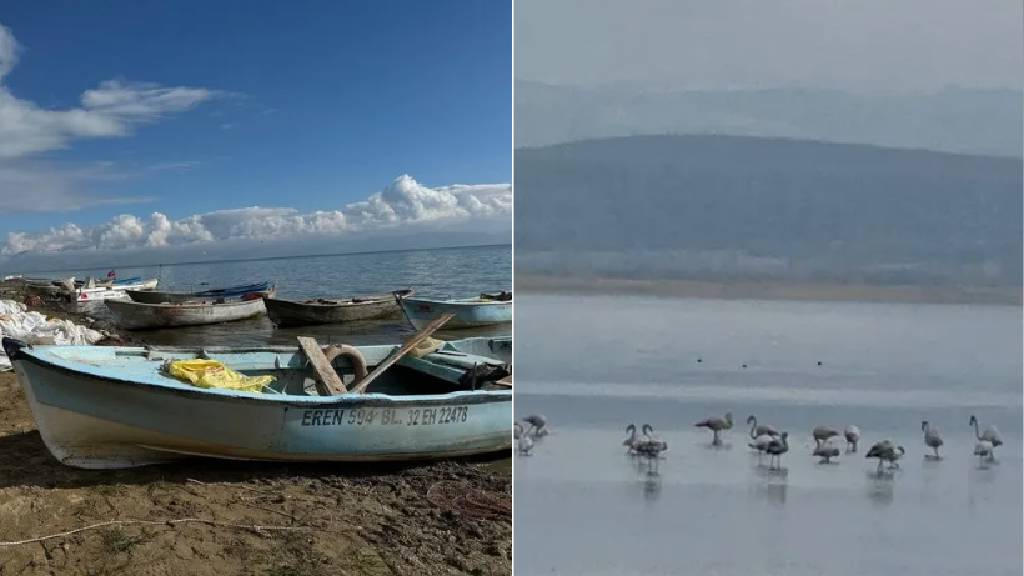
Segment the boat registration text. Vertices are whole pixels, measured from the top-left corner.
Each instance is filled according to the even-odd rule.
[[[453,424],[468,421],[468,406],[445,406],[436,408],[399,409],[387,408],[331,409],[312,409],[303,411],[300,426],[408,426]]]

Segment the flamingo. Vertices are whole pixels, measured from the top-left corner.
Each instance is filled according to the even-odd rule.
[[[988,451],[989,460],[994,460],[994,448],[1002,445],[1003,443],[1001,436],[994,425],[987,426],[984,430],[979,432],[979,422],[975,416],[971,414],[969,425],[974,427],[977,440],[989,442],[992,446]]]
[[[878,458],[878,470],[880,473],[884,462],[888,462],[890,469],[895,468],[900,468],[897,462],[905,453],[905,449],[901,446],[896,445],[889,439],[874,444],[864,458]]]
[[[823,442],[834,436],[838,436],[839,432],[832,428],[825,426],[816,426],[812,432],[815,441],[817,446],[821,446]]]
[[[755,438],[754,441],[748,444],[752,448],[758,451],[759,464],[760,462],[761,464],[763,455],[769,445],[779,437],[777,435],[763,434]]]
[[[821,445],[816,447],[813,452],[813,455],[822,458],[818,463],[827,464],[831,463],[831,458],[839,456],[839,448],[834,445],[829,439]]]
[[[925,444],[934,450],[934,458],[939,460],[939,447],[943,445],[943,439],[942,439],[938,428],[931,426],[929,422],[926,420],[922,422],[922,430],[924,434],[924,440]]]
[[[984,440],[980,440],[976,443],[973,454],[979,456],[979,465],[982,465],[982,461],[986,458],[990,460],[993,459],[993,454],[994,452],[993,445],[990,441]]]
[[[637,435],[636,426],[631,423],[626,427],[627,437],[622,441],[622,445],[627,447],[630,454],[635,454],[636,452],[638,442]]]
[[[668,449],[667,442],[661,440],[655,436],[653,427],[649,424],[645,424],[642,428],[643,436],[641,440],[637,443],[637,450],[648,455],[652,454],[655,456]]]
[[[772,425],[758,425],[756,416],[750,415],[747,419],[746,423],[751,425],[750,437],[756,440],[757,437],[763,435],[778,436],[778,432]]]
[[[716,417],[710,417],[695,424],[696,427],[703,427],[707,428],[713,432],[713,439],[712,444],[716,446],[721,444],[719,435],[720,431],[732,429],[733,423],[732,412],[726,412],[724,418]]]
[[[520,454],[525,455],[530,455],[534,445],[533,441],[529,434],[525,433],[520,433],[517,440],[517,448]],[[518,423],[515,425],[521,429],[521,427]]]
[[[653,427],[646,423],[642,428],[643,434],[642,439],[636,443],[635,448],[636,453],[643,457],[647,458],[649,467],[649,472],[652,472],[654,467],[662,452],[667,451],[668,447],[666,442],[660,440],[655,437]]]
[[[788,443],[788,432],[781,432],[779,436],[773,438],[766,448],[766,452],[770,455],[770,467],[773,460],[777,463],[775,468],[778,469],[781,461],[781,455],[787,452],[789,448]]]
[[[547,435],[549,432],[547,428],[547,420],[543,415],[537,414],[531,414],[522,419],[532,427],[526,432],[536,438]]]
[[[849,425],[844,429],[844,434],[847,444],[847,448],[852,452],[856,452],[860,436],[860,429],[855,425]]]

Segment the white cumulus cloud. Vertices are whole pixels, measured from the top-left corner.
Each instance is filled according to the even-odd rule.
[[[402,225],[437,225],[512,217],[512,189],[510,184],[478,185],[457,185],[433,188],[422,185],[408,175],[403,175],[382,190],[371,195],[367,200],[349,204],[340,210],[317,211],[305,214],[288,207],[249,207],[209,212],[174,220],[159,212],[152,213],[148,219],[126,214],[120,215],[99,226],[83,228],[71,223],[41,232],[11,232],[0,250],[0,254],[7,256],[23,253],[49,253],[74,250],[116,250],[189,245],[215,241],[240,240],[291,240],[315,236],[336,236],[351,232],[367,232]]]
[[[118,201],[80,193],[77,187],[84,181],[75,170],[65,170],[51,163],[32,162],[30,158],[41,153],[67,148],[73,141],[81,139],[119,137],[132,134],[136,127],[156,121],[169,114],[187,111],[219,95],[218,91],[205,88],[180,86],[166,87],[155,84],[109,80],[82,93],[79,106],[66,109],[43,108],[30,101],[18,98],[4,83],[4,78],[17,64],[21,48],[9,29],[0,24],[0,201],[8,211],[70,209]],[[31,195],[34,201],[27,204],[18,200]]]
[[[347,205],[345,212],[354,223],[361,225],[381,225],[474,217],[483,217],[511,214],[512,202],[511,186],[505,184],[493,185],[458,185],[436,188],[430,188],[422,185],[408,175],[402,175],[386,188],[370,196],[367,200]]]

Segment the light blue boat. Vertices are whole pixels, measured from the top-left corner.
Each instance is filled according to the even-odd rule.
[[[31,346],[5,337],[2,343],[25,390],[35,420],[47,448],[61,463],[82,468],[121,468],[158,463],[190,455],[235,459],[298,461],[363,461],[428,459],[466,455],[511,449],[512,388],[494,381],[508,372],[503,354],[511,355],[511,338],[475,338],[445,343],[440,350],[419,358],[406,356],[371,382],[365,394],[317,395],[309,362],[297,347],[213,348],[204,349],[85,346]],[[166,375],[162,368],[166,361],[198,357],[218,360],[246,375],[273,375],[277,379],[265,393],[199,388]],[[396,346],[357,346],[368,370],[381,362]],[[347,386],[355,379],[360,361],[341,355],[332,364]],[[497,358],[475,353],[490,350]]]
[[[397,298],[405,316],[416,330],[421,330],[434,319],[446,313],[451,313],[455,316],[442,326],[443,330],[497,325],[513,322],[513,306],[510,292],[507,299],[499,300],[485,294],[477,298],[442,300],[423,298]]]

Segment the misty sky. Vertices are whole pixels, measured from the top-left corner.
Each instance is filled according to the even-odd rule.
[[[596,85],[622,82],[678,89],[760,88],[797,86],[862,91],[938,90],[946,86],[1020,88],[1024,58],[1024,9],[1021,0],[870,0],[841,1],[817,0],[641,0],[626,2],[611,0],[517,0],[515,7],[515,77],[560,85]]]

